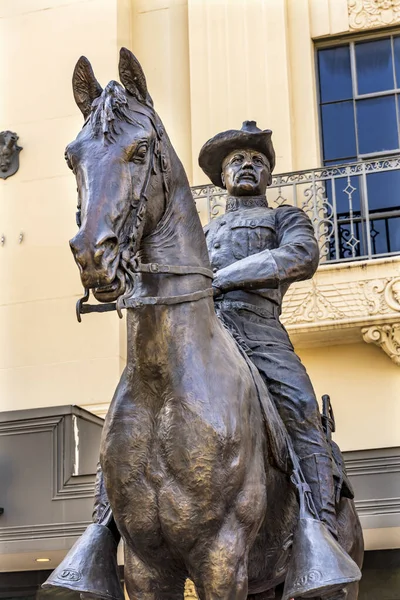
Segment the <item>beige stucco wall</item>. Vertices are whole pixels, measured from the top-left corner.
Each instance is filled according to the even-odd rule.
[[[103,84],[117,75],[117,12],[114,2],[107,0],[46,1],[42,0],[13,1],[3,0],[0,5],[0,38],[2,61],[0,76],[1,99],[0,110],[1,128],[16,131],[23,149],[20,158],[20,169],[16,176],[0,182],[0,228],[7,241],[0,248],[0,410],[6,410],[48,405],[93,402],[110,398],[118,376],[118,327],[114,315],[95,316],[78,325],[74,313],[74,305],[81,293],[78,271],[74,264],[67,242],[75,231],[76,184],[73,177],[66,167],[63,156],[65,145],[75,137],[83,121],[72,98],[71,75],[77,58],[84,53],[92,60],[98,78]],[[24,236],[23,243],[17,243],[21,231]]]
[[[318,348],[297,348],[297,352],[305,365],[311,378],[318,398],[327,393],[330,395],[334,410],[337,430],[334,438],[343,450],[352,450],[396,446],[400,446],[400,397],[400,369],[378,347],[360,343]]]

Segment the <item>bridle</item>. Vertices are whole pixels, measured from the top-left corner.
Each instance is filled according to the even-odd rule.
[[[130,247],[128,251],[132,257],[132,262],[129,266],[129,272],[134,275],[144,273],[157,275],[166,274],[181,276],[197,274],[212,280],[215,276],[209,268],[177,265],[165,265],[157,263],[141,263],[137,256],[136,251],[141,239],[145,222],[144,218],[148,199],[147,193],[151,175],[155,173],[154,156],[158,159],[162,177],[165,199],[168,207],[169,183],[167,178],[168,168],[168,162],[166,156],[162,151],[163,144],[162,139],[164,132],[161,122],[157,120],[155,113],[149,107],[150,111],[133,109],[137,112],[148,117],[156,133],[156,138],[152,144],[151,161],[142,189],[136,212],[136,220],[132,228],[132,233],[130,237]],[[116,310],[120,318],[122,318],[122,309],[135,309],[151,305],[163,305],[167,306],[197,301],[207,297],[213,296],[213,289],[209,287],[192,293],[173,296],[148,296],[135,298],[123,295],[114,302],[99,304],[89,304],[90,289],[84,287],[84,296],[76,302],[76,314],[78,322],[81,322],[81,315],[95,312],[102,313]]]

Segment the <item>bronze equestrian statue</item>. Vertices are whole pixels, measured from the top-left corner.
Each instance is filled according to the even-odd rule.
[[[228,189],[227,213],[207,226],[205,239],[186,175],[152,103],[141,66],[130,51],[121,49],[119,68],[122,85],[112,80],[103,91],[86,57],[78,60],[73,77],[74,97],[86,120],[82,130],[66,150],[66,159],[78,182],[78,233],[70,242],[86,294],[78,307],[78,313],[101,309],[86,304],[90,289],[105,309],[127,310],[128,362],[110,406],[103,429],[93,522],[43,587],[73,590],[84,598],[123,599],[116,568],[116,545],[122,535],[125,555],[124,578],[130,600],[182,600],[186,577],[193,579],[200,600],[233,600],[300,597],[357,600],[363,549],[362,534],[337,447],[334,462],[321,423],[313,388],[279,320],[282,297],[292,282],[311,277],[318,265],[318,249],[309,218],[294,207],[268,208],[265,194],[275,162],[270,131],[260,131],[253,122],[245,122],[241,131],[223,132],[207,142],[200,153],[200,164],[213,182]],[[333,469],[340,484],[334,494]]]

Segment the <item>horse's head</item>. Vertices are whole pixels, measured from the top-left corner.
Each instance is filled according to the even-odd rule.
[[[80,270],[83,287],[92,289],[98,301],[112,301],[124,294],[130,271],[131,261],[138,249],[142,235],[152,230],[163,214],[168,186],[169,142],[164,133],[162,125],[153,108],[142,69],[131,52],[123,48],[120,55],[119,70],[122,85],[112,80],[103,91],[95,77],[89,61],[84,57],[80,58],[74,70],[73,81],[74,97],[85,118],[85,124],[76,139],[67,147],[65,156],[68,164],[75,174],[78,190],[78,206],[77,221],[80,230],[69,243]]]

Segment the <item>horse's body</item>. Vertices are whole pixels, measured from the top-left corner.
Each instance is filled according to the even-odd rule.
[[[77,176],[83,225],[71,244],[84,283],[102,301],[126,298],[128,341],[127,365],[115,394],[105,422],[101,447],[101,462],[112,513],[125,542],[125,579],[129,597],[150,600],[182,598],[185,578],[192,577],[201,599],[241,599],[275,588],[284,578],[290,544],[298,513],[294,491],[287,474],[276,468],[271,462],[263,413],[252,373],[234,341],[215,315],[209,279],[200,269],[210,269],[205,240],[186,176],[154,110],[138,65],[127,51],[121,55],[120,74],[128,92],[112,81],[102,93],[87,62],[79,62],[73,78],[77,103],[90,119],[68,151],[68,156]],[[341,500],[339,520],[341,543],[358,563],[362,554],[359,525],[351,500]],[[145,272],[135,281],[134,298],[177,298],[176,302],[128,308],[132,292],[132,264],[174,265],[193,269],[185,275]],[[357,584],[347,598],[357,599]]]

